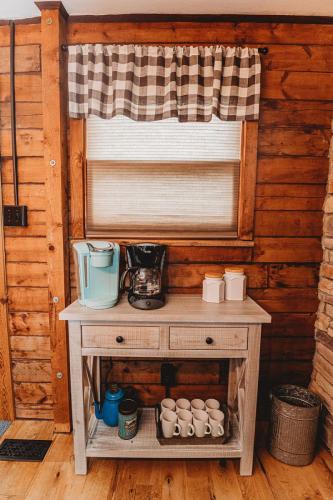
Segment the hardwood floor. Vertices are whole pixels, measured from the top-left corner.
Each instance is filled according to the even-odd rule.
[[[88,476],[75,476],[73,472],[72,435],[57,435],[43,463],[0,462],[0,500],[73,500],[207,500],[268,500],[272,499],[291,500],[333,499],[333,458],[327,450],[322,447],[312,465],[301,468],[290,467],[275,460],[262,446],[258,445],[255,462],[255,471],[253,477],[239,477],[238,472],[238,460],[226,460],[221,466],[218,461],[198,460],[193,461],[153,460],[119,460],[91,459]],[[33,421],[15,421],[3,437],[39,439],[52,439],[52,426],[51,422]]]

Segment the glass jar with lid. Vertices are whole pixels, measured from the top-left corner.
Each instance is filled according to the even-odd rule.
[[[225,288],[225,300],[245,300],[246,296],[246,276],[243,268],[231,267],[226,267],[224,276]]]
[[[224,284],[223,277],[222,273],[215,273],[205,273],[205,278],[203,281],[203,293],[202,297],[204,301],[208,302],[219,303],[224,301]]]

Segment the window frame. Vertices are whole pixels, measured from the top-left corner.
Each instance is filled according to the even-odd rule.
[[[86,227],[86,170],[87,166],[86,153],[86,120],[76,119],[69,119],[69,167],[70,189],[70,236],[74,239],[90,237],[99,238],[112,238],[123,241],[146,238],[157,241],[189,242],[214,242],[218,245],[233,246],[253,246],[256,179],[257,175],[257,155],[258,121],[242,122],[240,170],[239,186],[237,235],[228,235],[224,233],[182,232],[177,233],[168,231],[140,232],[131,231],[119,233],[115,232],[100,233],[96,234],[87,232]]]

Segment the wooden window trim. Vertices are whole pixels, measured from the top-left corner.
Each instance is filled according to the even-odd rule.
[[[240,176],[239,191],[238,227],[238,238],[241,240],[252,240],[254,233],[255,191],[256,193],[257,160],[258,126],[257,121],[249,122],[243,122],[242,132]]]
[[[229,236],[219,233],[214,234],[194,233],[187,233],[186,238],[182,235],[178,237],[174,232],[153,233],[145,232],[145,237],[155,241],[164,242],[175,246],[187,244],[223,246],[254,246],[253,239],[257,161],[258,122],[244,122],[242,129],[242,144],[240,168],[240,182],[238,220],[238,234]],[[87,236],[99,239],[112,238],[123,243],[137,239],[142,240],[142,234],[131,230],[128,234],[109,233],[101,234],[87,234],[85,226],[86,172],[85,137],[85,120],[69,119],[69,126],[70,203],[70,238],[74,240],[86,238]]]

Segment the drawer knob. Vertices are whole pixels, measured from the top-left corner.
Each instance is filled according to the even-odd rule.
[[[117,336],[116,338],[116,342],[118,343],[122,343],[124,340],[125,339],[121,336]]]
[[[209,337],[206,338],[206,342],[209,346],[210,345],[213,343],[213,338]]]

